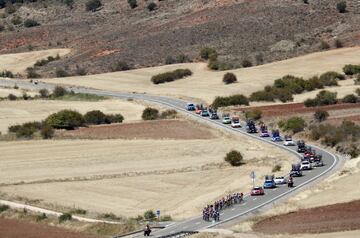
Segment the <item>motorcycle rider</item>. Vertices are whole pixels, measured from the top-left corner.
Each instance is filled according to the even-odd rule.
[[[144,232],[144,236],[150,236],[151,230],[150,226],[149,225],[148,223],[145,227]]]
[[[288,182],[288,187],[293,187],[293,178],[294,177],[290,176]]]

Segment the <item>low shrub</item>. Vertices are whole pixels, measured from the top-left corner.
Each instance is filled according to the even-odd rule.
[[[230,164],[230,165],[235,166],[239,166],[243,164],[243,158],[242,154],[239,151],[233,150],[229,152],[228,152],[225,157],[224,160]]]
[[[182,63],[191,62],[191,59],[189,58],[190,57],[184,54],[181,54],[176,57],[176,62],[178,63]]]
[[[126,71],[131,69],[131,67],[124,61],[119,61],[115,63],[112,67],[112,71]]]
[[[17,96],[16,96],[13,94],[9,94],[8,96],[8,100],[13,101],[17,100]]]
[[[72,215],[69,213],[63,213],[63,214],[59,216],[58,221],[59,219],[59,223],[62,223],[63,222],[72,220]]]
[[[360,85],[360,72],[358,75],[357,73],[356,79],[354,81],[355,85]]]
[[[30,19],[26,19],[24,22],[24,26],[28,28],[35,27],[40,25],[41,24],[36,21],[37,20]]]
[[[71,214],[78,214],[83,215],[87,214],[87,211],[83,209],[77,208],[78,209],[74,209],[69,212]]]
[[[319,122],[323,122],[324,121],[328,118],[329,114],[327,111],[321,110],[317,110],[314,114],[314,119]]]
[[[176,59],[171,56],[167,56],[165,60],[165,64],[169,65],[170,64],[175,64],[176,63]]]
[[[122,123],[124,119],[124,118],[121,114],[117,113],[119,114],[107,114],[106,117],[105,122],[109,124],[114,123]]]
[[[147,9],[150,11],[152,11],[156,10],[157,7],[156,3],[152,2],[151,2],[147,5]]]
[[[236,78],[235,74],[231,73],[226,73],[223,77],[223,82],[226,84],[231,84],[237,82],[237,76]]]
[[[145,220],[150,220],[150,221],[155,219],[156,218],[156,214],[151,210],[146,210],[148,211],[145,211],[143,216]]]
[[[276,96],[272,93],[274,92],[264,91],[257,91],[253,93],[250,96],[250,101],[271,101],[271,102],[275,101]]]
[[[343,44],[341,40],[337,39],[335,41],[335,47],[338,48],[342,48],[343,46]]]
[[[44,213],[40,214],[42,215],[37,215],[35,219],[37,223],[38,222],[42,221],[48,218],[46,214]]]
[[[210,57],[211,55],[214,59],[214,57],[217,58],[217,54],[218,55],[215,49],[208,47],[204,47],[206,48],[202,48],[200,52],[200,57],[203,59],[208,60]]]
[[[303,131],[306,126],[305,120],[303,118],[299,117],[292,117],[288,119],[280,123],[279,122],[279,127],[286,131],[290,131],[295,134],[301,131]]]
[[[341,1],[337,3],[336,7],[339,13],[345,13],[346,11],[347,6],[346,1]]]
[[[45,89],[40,89],[39,92],[41,98],[47,98],[51,95],[50,94],[48,90],[44,88]]]
[[[70,76],[68,72],[62,68],[57,68],[55,71],[56,78],[57,77],[66,77]]]
[[[104,124],[106,122],[106,118],[107,119],[105,114],[99,110],[94,110],[87,112],[84,116],[85,123],[88,125],[97,125]]]
[[[62,97],[67,94],[67,90],[63,87],[59,86],[56,86],[53,91],[52,95],[55,99],[56,98]]]
[[[52,114],[46,118],[45,122],[52,127],[56,129],[62,129],[71,130],[84,125],[85,121],[84,118],[79,112],[71,110],[62,110],[60,111]]]
[[[328,43],[325,41],[321,41],[320,44],[320,48],[319,46],[320,50],[325,50],[330,49],[330,47],[329,43]]]
[[[55,132],[53,128],[52,127],[48,125],[45,125],[41,128],[40,133],[41,137],[44,139],[49,139],[53,138]]]
[[[145,108],[142,114],[142,119],[145,120],[155,120],[159,118],[159,111],[157,109],[149,107]]]
[[[273,173],[281,171],[282,166],[277,164],[277,165],[274,166],[272,170],[272,174]]]
[[[188,69],[178,69],[173,71],[159,74],[152,76],[151,81],[155,84],[159,84],[169,82],[171,82],[182,78],[187,77],[192,75],[192,71]]]
[[[137,4],[137,0],[128,0],[128,2],[129,6],[133,9],[137,7],[138,5]]]
[[[239,95],[234,95],[226,97],[216,97],[212,104],[212,107],[216,108],[223,107],[231,106],[244,105],[249,105],[249,100],[243,95],[237,94]]]
[[[261,111],[257,109],[253,109],[255,110],[250,110],[245,112],[245,116],[247,120],[257,120],[261,119],[262,115],[262,111]]]
[[[244,59],[241,64],[244,68],[251,67],[252,67],[252,62],[250,60]]]
[[[336,100],[337,93],[335,92],[330,92],[325,90],[321,90],[314,99],[308,99],[304,101],[304,105],[307,107],[311,107],[329,105],[336,104],[337,102],[337,98]]]
[[[345,65],[343,68],[343,72],[347,75],[351,75],[360,74],[360,65],[355,65],[347,64],[349,65]]]
[[[5,211],[11,208],[7,205],[0,205],[0,213]]]
[[[0,77],[13,78],[14,78],[14,75],[11,71],[5,70],[1,72],[0,73]]]
[[[85,3],[85,7],[86,11],[89,11],[94,12],[99,8],[103,5],[102,4],[101,0],[89,0]]]
[[[29,67],[26,69],[27,73],[27,78],[32,78],[32,79],[36,78],[40,78],[41,77],[40,74],[39,75],[33,67]]]
[[[168,109],[170,110],[163,111],[160,116],[161,119],[172,119],[176,118],[177,114],[177,111],[176,110]]]
[[[344,96],[344,98],[342,100],[342,102],[347,103],[357,103],[358,101],[358,97],[353,94],[351,94]]]

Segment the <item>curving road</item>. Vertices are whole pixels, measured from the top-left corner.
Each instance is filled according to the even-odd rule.
[[[325,166],[308,171],[303,171],[304,176],[294,179],[295,187],[289,189],[286,185],[279,186],[275,189],[266,190],[264,196],[252,197],[245,193],[244,202],[231,208],[221,211],[220,216],[220,222],[215,223],[203,221],[201,216],[197,217],[167,226],[166,228],[152,233],[156,237],[169,235],[184,231],[196,231],[217,226],[239,217],[246,215],[274,202],[305,186],[329,173],[334,171],[338,162],[337,156],[319,147],[313,146],[317,153],[322,153]],[[169,107],[183,113],[196,120],[233,133],[240,133],[258,140],[271,144],[294,154],[300,159],[301,155],[296,152],[296,147],[284,147],[281,142],[273,142],[268,138],[260,138],[258,134],[247,134],[243,128],[235,129],[223,124],[218,120],[212,120],[200,116],[194,113],[185,110],[186,102],[179,99],[143,94],[133,93],[111,92],[93,89],[74,87],[67,87],[77,93],[86,93],[125,99],[130,99],[141,100]],[[28,89],[37,89],[46,88],[51,91],[55,85],[40,83],[36,85],[27,81],[19,80],[0,80],[0,86],[14,87],[15,83],[21,88]]]

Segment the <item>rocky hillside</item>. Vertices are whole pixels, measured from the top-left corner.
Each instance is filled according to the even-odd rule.
[[[88,74],[110,71],[116,61],[125,61],[133,67],[140,67],[164,64],[167,57],[172,59],[199,61],[199,50],[205,46],[214,47],[218,52],[221,60],[232,63],[237,68],[245,58],[255,65],[335,47],[336,38],[345,46],[360,44],[360,6],[356,0],[347,0],[347,12],[340,14],[336,7],[338,0],[309,0],[307,5],[303,0],[153,0],[137,0],[138,6],[132,9],[127,0],[101,0],[102,5],[93,11],[87,11],[85,5],[88,0],[24,0],[25,4],[15,3],[0,9],[0,53],[22,52],[32,50],[64,47],[73,49],[73,53],[67,57],[50,63],[40,69],[43,75],[52,76],[57,68],[63,68],[72,73],[76,72],[76,67],[84,69]],[[151,12],[148,6],[153,1],[156,5]]]

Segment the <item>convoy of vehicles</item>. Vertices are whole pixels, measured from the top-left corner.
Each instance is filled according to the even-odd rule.
[[[314,168],[325,166],[321,154],[316,154],[316,151],[309,146],[307,146],[303,140],[294,141],[291,136],[285,136],[283,140],[280,134],[279,130],[273,130],[270,136],[267,126],[263,122],[259,126],[259,137],[271,137],[272,142],[279,142],[283,141],[283,145],[288,146],[297,146],[297,153],[304,153],[300,163],[292,164],[292,167],[288,177],[286,176],[282,176],[274,177],[273,175],[269,176],[265,176],[265,180],[262,186],[253,187],[250,194],[252,196],[261,195],[265,195],[264,189],[268,189],[275,188],[279,185],[287,184],[289,188],[294,186],[294,177],[299,177],[303,176],[303,170],[310,170]],[[186,111],[193,111],[203,117],[208,117],[212,120],[219,120],[220,118],[216,111],[217,110],[208,109],[202,105],[196,105],[192,103],[188,103],[186,106]],[[229,114],[221,114],[221,123],[230,125],[233,128],[240,128],[241,126],[240,118],[236,116],[231,117]],[[256,133],[258,132],[254,121],[248,120],[245,128],[247,133]]]

